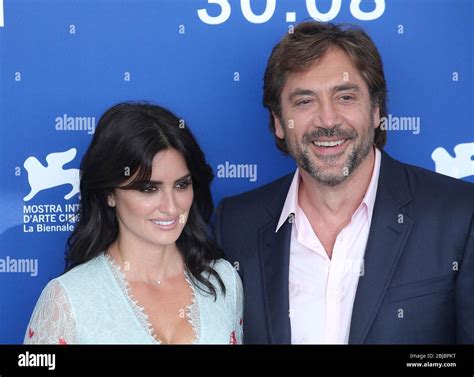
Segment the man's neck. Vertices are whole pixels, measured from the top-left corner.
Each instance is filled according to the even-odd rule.
[[[316,214],[323,219],[345,219],[350,218],[357,209],[362,201],[370,183],[373,172],[375,161],[375,150],[372,148],[370,153],[351,175],[344,181],[334,187],[330,187],[316,181],[305,170],[300,170],[301,179],[299,187],[298,200],[300,206],[309,218],[312,214]]]

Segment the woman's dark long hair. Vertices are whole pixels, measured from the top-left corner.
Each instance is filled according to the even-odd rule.
[[[135,189],[150,181],[152,170],[152,160],[157,153],[169,149],[174,149],[181,153],[192,176],[194,196],[187,222],[176,244],[194,284],[200,288],[196,282],[202,283],[212,295],[217,296],[215,288],[209,280],[210,275],[214,275],[225,295],[225,287],[219,275],[212,267],[214,261],[222,257],[222,252],[216,245],[210,229],[210,219],[213,212],[213,204],[210,185],[214,177],[211,167],[207,163],[203,152],[186,124],[169,111],[159,106],[146,103],[129,103],[117,104],[105,112],[99,121],[92,141],[81,162],[81,176],[80,187],[81,201],[79,211],[79,220],[67,243],[66,271],[90,260],[105,251],[117,238],[119,230],[117,217],[114,209],[107,204],[108,195],[118,188]],[[132,177],[132,181],[123,186]]]

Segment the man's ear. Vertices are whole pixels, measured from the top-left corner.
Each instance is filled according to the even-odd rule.
[[[277,116],[272,112],[272,116],[274,121],[275,127],[275,135],[280,139],[284,139],[284,132],[283,127],[281,123],[280,118]]]
[[[380,119],[381,121],[380,114],[380,109],[379,105],[375,105],[373,108],[372,113],[373,120],[375,127],[373,128],[378,128],[380,125]]]

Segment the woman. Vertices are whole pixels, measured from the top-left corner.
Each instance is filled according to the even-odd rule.
[[[209,222],[213,209],[210,187],[213,175],[203,153],[189,129],[176,116],[161,107],[143,103],[123,103],[110,108],[101,118],[92,141],[81,163],[81,203],[78,223],[68,241],[67,272],[47,284],[37,303],[25,335],[25,343],[81,344],[166,343],[234,344],[242,342],[242,288],[240,279],[234,268],[226,261],[212,239],[209,229]]]

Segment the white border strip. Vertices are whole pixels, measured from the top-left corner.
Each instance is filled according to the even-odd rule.
[[[0,27],[4,27],[4,11],[3,0],[0,0]]]

